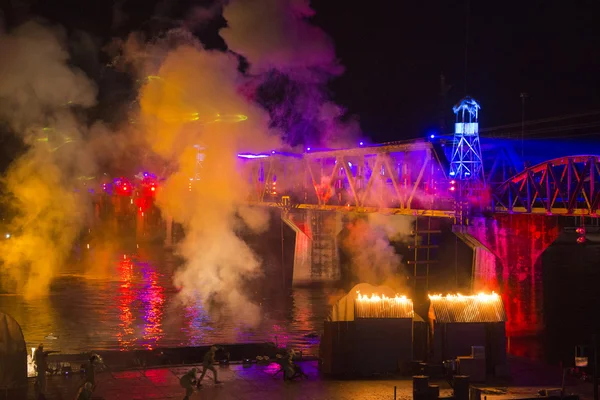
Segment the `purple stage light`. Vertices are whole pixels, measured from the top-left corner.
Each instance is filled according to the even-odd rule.
[[[241,153],[243,154],[238,154],[238,157],[242,158],[251,159],[255,159],[266,158],[270,156],[266,154],[255,154]]]

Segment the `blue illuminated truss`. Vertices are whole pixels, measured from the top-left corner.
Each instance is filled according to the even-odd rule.
[[[478,114],[480,107],[476,100],[467,96],[452,108],[456,116],[454,139],[450,169],[450,177],[461,182],[462,189],[470,192],[474,189],[483,187],[485,183],[481,150],[479,137]]]

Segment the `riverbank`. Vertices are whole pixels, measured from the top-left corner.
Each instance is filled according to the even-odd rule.
[[[412,399],[412,380],[408,377],[385,376],[374,379],[348,380],[326,379],[319,375],[317,361],[304,361],[299,363],[310,379],[289,383],[283,382],[281,374],[277,374],[278,368],[276,364],[246,366],[239,364],[217,367],[218,377],[224,384],[214,385],[210,373],[203,386],[192,398],[215,399],[265,400],[276,399],[346,400],[363,399],[374,400],[393,399],[395,386],[397,399]],[[197,364],[144,369],[110,370],[98,373],[97,378],[98,385],[94,399],[115,400],[175,399],[183,397],[183,390],[179,385],[179,378]],[[491,388],[495,393],[487,394],[488,400],[500,400],[537,397],[539,389],[559,388],[562,380],[562,373],[560,369],[517,357],[510,357],[510,364],[512,379],[503,381],[490,380],[487,384],[478,386]],[[48,378],[48,400],[73,398],[83,381],[79,375],[66,376],[52,376]],[[565,392],[579,394],[582,400],[593,400],[593,389],[590,383],[568,378],[565,387]],[[440,396],[447,396],[451,395],[451,388],[443,379],[431,382],[440,385]],[[33,385],[34,379],[30,379],[29,400],[34,398]]]
[[[56,369],[67,363],[75,371],[79,366],[87,361],[92,353],[100,355],[108,370],[117,371],[140,367],[153,368],[164,366],[197,364],[202,362],[204,354],[208,351],[211,346],[198,346],[194,347],[162,348],[142,350],[118,351],[92,351],[88,353],[70,354],[59,353],[50,355],[48,361],[51,368]],[[273,358],[285,350],[279,349],[274,343],[267,342],[263,343],[214,344],[218,347],[215,359],[220,360],[227,359],[240,362],[247,359],[254,360],[259,356]]]

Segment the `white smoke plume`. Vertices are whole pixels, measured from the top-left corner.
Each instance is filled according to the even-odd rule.
[[[189,35],[185,35],[185,25],[148,46],[134,36],[125,44],[126,56],[148,79],[140,94],[141,118],[145,135],[153,150],[168,163],[178,165],[158,196],[158,203],[162,211],[185,225],[186,235],[178,250],[187,262],[175,277],[175,284],[180,287],[182,299],[190,302],[199,298],[205,304],[216,301],[243,312],[235,314],[244,317],[249,324],[257,323],[259,316],[258,308],[249,302],[242,289],[245,280],[261,273],[260,261],[239,236],[241,226],[257,233],[265,229],[268,219],[264,211],[242,206],[253,188],[239,175],[237,153],[243,151],[264,151],[280,147],[279,141],[274,139],[282,134],[270,132],[269,115],[255,105],[253,96],[248,97],[242,89],[249,81],[275,68],[304,83],[314,85],[316,94],[329,77],[343,72],[334,55],[332,43],[323,32],[306,21],[311,12],[307,2],[269,1],[231,1],[225,8],[224,14],[229,26],[221,32],[230,50],[244,56],[251,65],[250,76],[239,73],[239,59],[229,53],[207,51]],[[315,96],[304,100],[308,108],[316,106],[314,116],[328,121],[338,118],[339,110]],[[193,26],[214,15],[212,10],[193,11]],[[202,167],[198,172],[194,144],[203,149]],[[189,181],[199,173],[199,180]]]
[[[193,305],[198,299],[207,306],[215,302],[234,312],[239,322],[252,325],[260,320],[260,309],[248,300],[243,289],[245,280],[261,274],[261,262],[239,235],[242,228],[257,232],[264,230],[268,222],[268,213],[244,206],[251,189],[250,184],[239,172],[237,153],[244,151],[263,151],[277,146],[277,135],[268,129],[268,116],[238,92],[242,77],[238,71],[238,58],[228,53],[205,51],[193,40],[183,40],[173,49],[165,47],[164,43],[155,43],[145,49],[148,62],[143,70],[151,76],[141,90],[139,101],[143,131],[154,152],[176,168],[157,195],[158,203],[164,215],[170,215],[185,227],[185,238],[178,248],[186,264],[174,276],[175,284],[181,288],[180,298]],[[201,169],[197,165],[198,148],[202,149],[203,158]],[[130,46],[139,55],[143,46]]]
[[[405,242],[410,239],[414,218],[402,216],[392,216],[376,214],[369,214],[367,218],[358,218],[347,225],[348,233],[341,245],[350,257],[350,267],[354,279],[353,284],[364,283],[388,286],[396,291],[406,291],[406,272],[401,258],[390,242]]]
[[[95,105],[96,87],[83,72],[69,65],[69,57],[66,47],[67,37],[61,29],[36,22],[30,22],[0,37],[1,56],[0,61],[0,119],[26,143],[27,149],[24,154],[16,159],[2,178],[4,203],[9,205],[14,213],[6,229],[13,235],[0,243],[0,257],[4,274],[2,281],[5,289],[14,290],[27,296],[38,296],[46,293],[53,278],[64,264],[75,239],[86,221],[87,213],[84,182],[95,170],[94,158],[83,136],[92,136],[96,128],[89,128],[82,123],[77,111]],[[80,189],[79,195],[74,189]]]

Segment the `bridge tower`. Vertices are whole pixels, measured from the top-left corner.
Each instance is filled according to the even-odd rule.
[[[456,194],[456,223],[460,225],[468,224],[469,206],[470,199],[482,195],[485,183],[482,157],[479,136],[478,114],[480,106],[476,100],[467,96],[452,108],[456,116],[454,139],[449,173],[452,185],[458,183]]]
[[[459,181],[461,190],[461,195],[474,195],[476,191],[481,190],[484,186],[484,173],[479,136],[478,113],[480,106],[476,100],[467,96],[454,106],[453,110],[456,116],[454,139],[450,169],[450,178]]]

